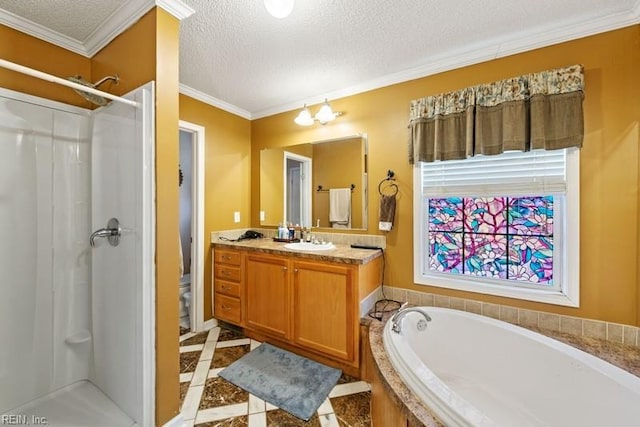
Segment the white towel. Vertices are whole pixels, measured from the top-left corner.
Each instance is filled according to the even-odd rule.
[[[351,225],[351,188],[337,188],[329,190],[329,220],[333,228],[349,228]]]

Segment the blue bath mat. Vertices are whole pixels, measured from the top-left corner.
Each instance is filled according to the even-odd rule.
[[[265,343],[242,357],[220,372],[219,376],[243,389],[305,421],[309,420],[326,398],[341,376],[341,371],[300,356]]]

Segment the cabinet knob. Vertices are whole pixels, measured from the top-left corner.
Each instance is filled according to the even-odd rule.
[[[299,271],[298,268],[295,268],[294,271],[296,273]]]
[[[289,268],[285,266],[284,268],[283,266],[283,271],[287,271],[288,269]]]

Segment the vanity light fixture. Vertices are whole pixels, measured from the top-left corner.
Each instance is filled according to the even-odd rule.
[[[309,110],[305,104],[303,109],[294,120],[297,125],[304,126],[309,126],[313,124],[317,120],[320,124],[324,125],[329,122],[335,120],[336,117],[342,115],[342,112],[334,112],[329,104],[326,98],[324,103],[316,115],[312,116]]]
[[[281,19],[287,17],[292,11],[294,4],[294,0],[264,0],[264,5],[267,10],[273,17]]]

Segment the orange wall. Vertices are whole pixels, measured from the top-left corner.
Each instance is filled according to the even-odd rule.
[[[251,147],[251,130],[250,121],[184,95],[180,95],[179,100],[180,119],[205,127],[205,240],[204,252],[205,256],[205,287],[204,316],[205,320],[212,318],[211,294],[212,256],[209,232],[249,227],[250,200],[249,195]],[[240,212],[241,223],[233,223],[233,214],[236,210]]]
[[[363,228],[362,213],[362,201],[363,197],[362,190],[362,178],[363,174],[362,161],[362,137],[350,139],[313,145],[313,199],[312,208],[313,212],[312,219],[314,227],[319,218],[321,227],[331,227],[329,220],[329,192],[316,192],[317,185],[322,185],[325,190],[332,188],[347,188],[354,183],[356,188],[352,190],[351,211],[352,221],[351,228]]]
[[[639,168],[639,154],[640,85],[636,82],[640,72],[640,25],[560,44],[427,77],[332,101],[333,109],[347,113],[326,126],[299,127],[292,122],[298,110],[252,121],[252,224],[258,225],[259,188],[259,151],[264,148],[284,146],[366,132],[369,137],[369,184],[372,189],[384,178],[388,169],[394,170],[400,190],[394,229],[387,236],[387,257],[385,284],[404,288],[558,313],[629,324],[640,324],[640,291],[638,259],[640,252],[639,210],[638,189],[640,185]],[[585,68],[585,138],[581,156],[581,305],[578,309],[415,285],[413,279],[413,169],[407,161],[407,128],[409,103],[413,99],[519,75],[581,62]],[[377,233],[378,198],[373,191],[369,201],[369,233]]]
[[[79,75],[89,79],[91,72],[91,60],[88,58],[2,25],[0,25],[0,58],[62,78]],[[57,84],[48,82],[5,69],[0,67],[0,87],[73,105],[89,108],[90,104],[71,89],[63,88]]]

